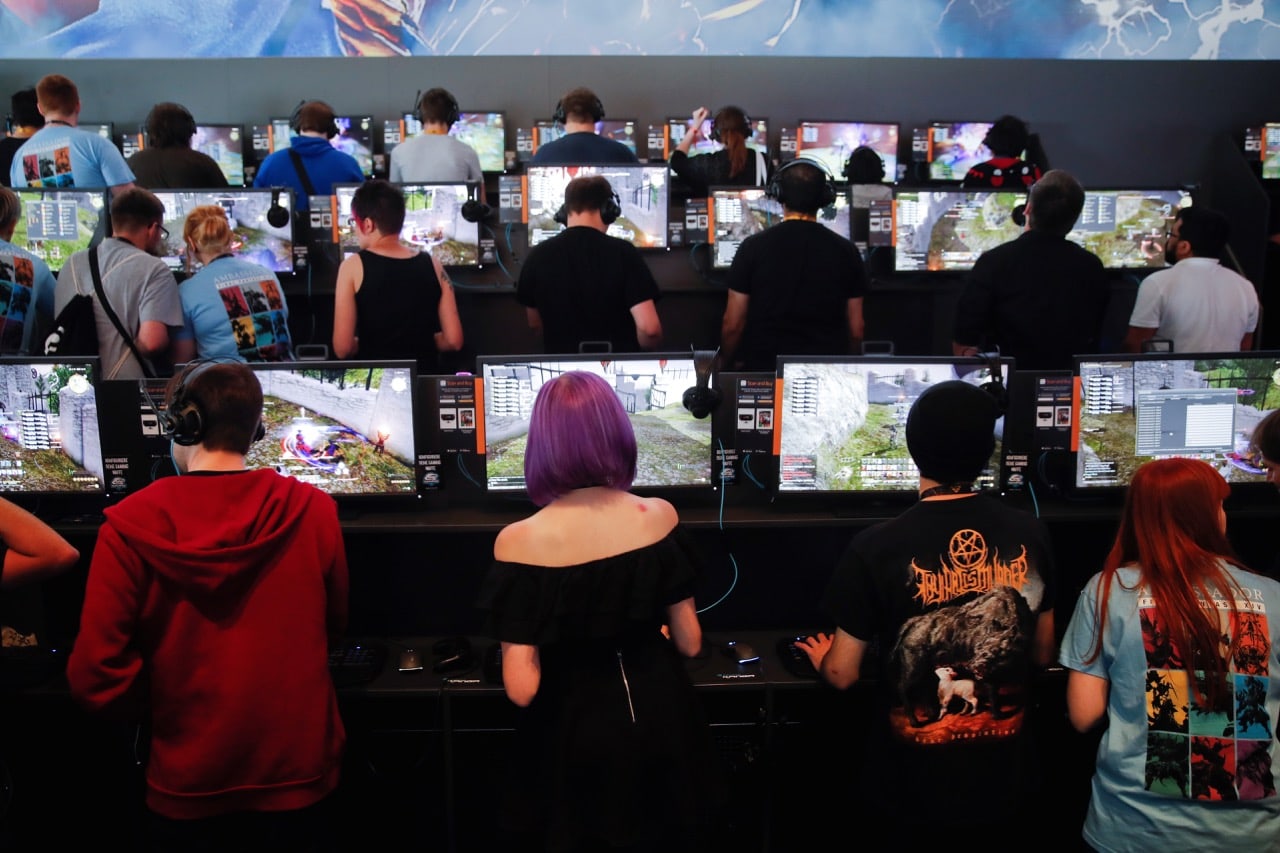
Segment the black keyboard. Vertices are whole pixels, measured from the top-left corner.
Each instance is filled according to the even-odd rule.
[[[369,682],[381,673],[387,657],[387,649],[383,644],[371,642],[345,642],[329,651],[328,667],[336,687],[351,686]]]
[[[804,650],[795,645],[795,641],[804,638],[794,635],[786,635],[778,639],[776,646],[778,656],[784,668],[788,673],[797,678],[816,680],[821,676],[813,666],[808,656]]]

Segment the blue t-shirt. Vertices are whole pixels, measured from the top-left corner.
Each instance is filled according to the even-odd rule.
[[[297,151],[316,195],[326,196],[333,194],[333,185],[339,183],[363,183],[365,177],[358,162],[351,156],[334,148],[328,140],[319,136],[291,136],[290,147],[274,152],[263,161],[255,175],[254,188],[288,187],[293,189],[299,211],[309,210],[309,203],[301,180],[289,151]]]
[[[1086,663],[1095,642],[1101,574],[1094,576],[1083,588],[1061,645],[1060,662],[1067,668],[1108,680],[1107,723],[1098,750],[1090,802],[1083,830],[1084,839],[1098,851],[1169,850],[1280,850],[1280,796],[1277,792],[1280,756],[1275,736],[1280,697],[1280,582],[1230,567],[1229,574],[1239,586],[1234,620],[1226,596],[1216,595],[1201,606],[1219,612],[1224,636],[1234,635],[1239,643],[1230,665],[1228,703],[1219,709],[1200,706],[1187,676],[1184,652],[1172,641],[1136,568],[1122,568],[1112,583],[1100,655]]]
[[[97,134],[64,125],[47,124],[24,143],[15,154],[10,170],[10,181],[13,188],[34,187],[57,188],[105,188],[133,182],[135,177],[119,150],[109,141]]]
[[[554,165],[635,164],[639,162],[635,153],[621,142],[587,131],[567,134],[553,141],[540,146],[528,163],[535,165]]]
[[[293,360],[292,344],[287,322],[288,312],[283,289],[272,271],[253,263],[228,255],[214,260],[179,286],[183,315],[183,330],[175,334],[177,340],[195,340],[199,357],[233,359],[241,361],[272,361]]]
[[[37,316],[48,322],[53,316],[55,279],[46,263],[22,247],[0,240],[0,354],[31,353]]]

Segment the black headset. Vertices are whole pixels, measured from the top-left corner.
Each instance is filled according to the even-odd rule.
[[[1007,413],[1008,405],[1008,391],[1003,379],[1003,366],[998,351],[986,353],[979,353],[976,357],[985,361],[991,378],[979,386],[990,395],[996,404],[1000,417]]]
[[[858,147],[851,153],[844,166],[843,175],[847,181],[859,183],[877,183],[882,182],[885,176],[885,166],[883,158],[873,148],[864,145]]]
[[[740,107],[733,106],[731,107],[724,107],[719,110],[713,118],[710,131],[710,140],[717,142],[722,142],[721,137],[722,129],[718,120],[720,116],[724,114],[726,110],[732,109],[741,114],[744,124],[742,131],[744,138],[751,138],[754,125],[749,115]]]
[[[463,218],[468,222],[476,223],[481,222],[488,218],[492,212],[492,208],[477,198],[478,193],[476,184],[468,183],[468,199],[463,204],[460,211]]]
[[[774,174],[766,188],[766,195],[787,207],[790,204],[785,194],[783,178],[787,172],[801,164],[807,165],[820,171],[823,176],[823,183],[818,205],[818,209],[826,208],[835,205],[838,195],[834,180],[826,166],[819,161],[804,157],[797,157],[781,166]]]
[[[169,103],[166,107],[176,107],[179,126],[177,130],[180,137],[189,139],[197,133],[197,125],[193,116],[187,108],[181,104]],[[156,110],[157,104],[149,112],[143,126],[143,130],[148,136],[148,143],[152,142],[149,137],[150,129]]]
[[[599,97],[593,93],[591,102],[589,105],[589,110],[594,122],[601,122],[605,117],[605,109]],[[567,116],[563,104],[563,98],[556,105],[552,119],[556,124],[565,125]]]
[[[721,392],[712,382],[712,376],[719,349],[714,350],[692,350],[696,377],[696,385],[685,390],[682,399],[682,405],[696,417],[700,419],[708,417],[721,401]]]
[[[427,119],[422,115],[423,98],[432,92],[442,93],[447,100],[448,112],[445,122],[447,126],[451,127],[460,120],[461,113],[458,102],[452,93],[442,88],[435,88],[424,93],[420,90],[415,102],[413,113],[424,126]]]
[[[1013,207],[1010,212],[1010,219],[1019,227],[1026,227],[1027,223],[1026,211],[1030,200],[1030,190],[1028,189],[1023,201]]]
[[[273,227],[280,228],[286,226],[290,220],[289,209],[284,206],[280,203],[280,199],[283,188],[274,186],[271,190],[271,203],[266,214],[266,218],[269,224]]]
[[[192,446],[201,442],[206,427],[204,416],[197,402],[189,397],[187,386],[194,376],[214,364],[235,363],[232,359],[216,358],[212,359],[196,359],[186,365],[180,374],[164,409],[159,415],[159,423],[164,437],[181,446]],[[259,416],[252,442],[260,441],[265,435],[265,425]]]
[[[290,130],[296,135],[300,135],[302,131],[299,126],[301,110],[309,101],[303,99],[295,108],[290,117],[289,122]],[[333,119],[331,111],[331,118],[328,127],[322,129],[325,134],[327,139],[332,139],[340,134],[340,130]]]
[[[608,196],[600,202],[599,212],[604,225],[608,226],[618,219],[622,213],[621,202],[617,192],[610,188]],[[555,222],[567,227],[569,212],[566,203],[562,203],[553,216]]]

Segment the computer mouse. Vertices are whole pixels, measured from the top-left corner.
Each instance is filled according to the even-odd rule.
[[[423,665],[421,654],[416,649],[406,648],[400,653],[399,662],[399,671],[405,672],[422,671]]]

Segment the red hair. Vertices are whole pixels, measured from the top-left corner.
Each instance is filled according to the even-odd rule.
[[[1121,566],[1135,566],[1139,571],[1139,586],[1149,590],[1162,625],[1179,651],[1199,702],[1206,698],[1213,709],[1231,695],[1225,680],[1238,639],[1231,636],[1229,648],[1224,648],[1224,630],[1213,600],[1227,598],[1234,622],[1238,585],[1223,567],[1224,561],[1244,570],[1219,522],[1222,503],[1231,491],[1224,479],[1208,463],[1184,457],[1149,461],[1138,468],[1128,489],[1118,533],[1103,567],[1096,616],[1098,632],[1087,661],[1095,661],[1100,654],[1112,582]],[[1195,676],[1197,669],[1206,673],[1203,685]]]

